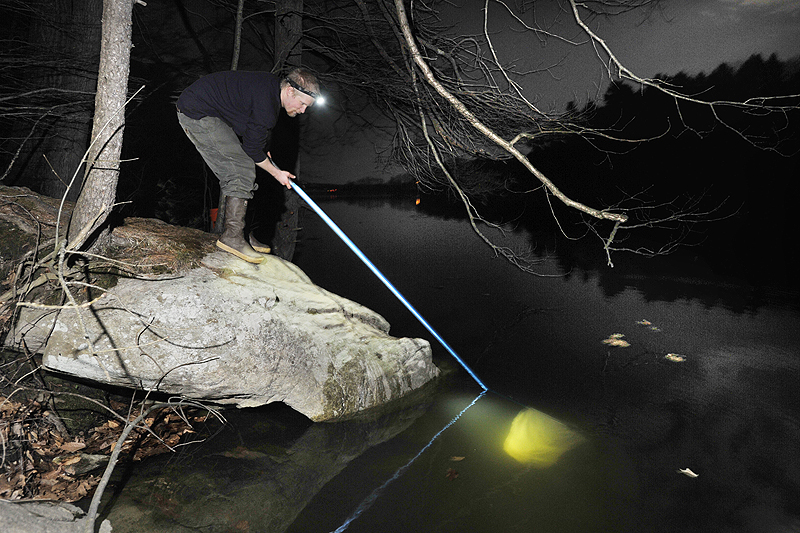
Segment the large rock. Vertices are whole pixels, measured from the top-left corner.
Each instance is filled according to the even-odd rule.
[[[247,407],[281,401],[315,421],[338,419],[399,398],[436,377],[440,371],[432,364],[430,345],[426,340],[390,337],[388,323],[377,313],[314,285],[297,266],[270,255],[261,265],[252,265],[220,251],[204,256],[201,265],[177,276],[160,279],[120,279],[115,287],[88,308],[43,314],[41,309],[23,309],[14,343],[24,339],[29,347],[44,341],[43,364],[49,369],[107,384],[156,390],[200,400]]]

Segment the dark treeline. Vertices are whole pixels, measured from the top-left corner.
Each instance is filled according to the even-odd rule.
[[[678,101],[654,89],[637,90],[626,84],[614,84],[608,90],[601,105],[583,110],[591,127],[627,140],[652,139],[627,146],[623,143],[602,139],[589,143],[573,138],[543,153],[545,167],[555,159],[573,167],[568,174],[579,178],[568,182],[586,195],[587,187],[609,195],[619,190],[619,201],[629,195],[656,205],[666,202],[665,211],[696,202],[696,211],[709,213],[701,218],[712,222],[693,225],[683,237],[687,246],[702,245],[699,252],[718,272],[743,276],[753,283],[777,280],[771,271],[788,281],[790,260],[798,226],[793,207],[798,191],[797,175],[800,168],[800,132],[796,109],[783,115],[750,113],[726,104],[709,106]],[[800,93],[800,58],[781,63],[774,55],[766,60],[755,54],[736,68],[723,63],[710,74],[663,76],[659,77],[685,94],[722,102]],[[747,131],[748,139],[743,138],[736,130]],[[618,198],[604,198],[612,204]]]
[[[564,135],[536,145],[528,156],[535,166],[558,181],[564,193],[581,201],[629,208],[632,217],[692,210],[697,214],[684,223],[667,223],[662,227],[619,237],[617,244],[626,248],[656,250],[665,243],[678,239],[682,245],[672,249],[672,257],[661,255],[649,260],[646,255],[617,253],[615,271],[671,268],[677,257],[692,258],[698,274],[722,276],[757,287],[769,285],[797,291],[793,250],[799,225],[792,209],[799,192],[797,178],[800,167],[800,132],[796,109],[783,115],[750,113],[726,104],[710,106],[676,100],[655,89],[638,89],[626,83],[611,84],[601,102],[591,102],[580,109],[572,102],[566,110],[585,127],[608,135]],[[458,178],[474,181],[505,178],[505,193],[478,198],[480,215],[496,222],[510,222],[531,232],[534,253],[541,256],[557,248],[565,271],[607,271],[607,259],[593,232],[587,232],[586,220],[555,201],[547,202],[543,194],[535,192],[529,174],[515,162],[477,162],[466,166]],[[722,64],[710,74],[658,76],[677,90],[709,100],[730,101],[800,93],[800,57],[784,62],[754,54],[738,67]],[[448,217],[463,217],[456,199],[448,192],[435,201],[423,201],[419,208],[446,212]],[[734,130],[740,127],[747,120],[747,140]],[[585,236],[577,241],[562,238],[562,228],[570,237]],[[558,215],[561,229],[552,221],[551,209]],[[610,294],[623,287],[605,287]],[[594,240],[594,246],[586,246],[586,239]]]
[[[626,142],[594,136],[571,136],[536,147],[529,157],[544,170],[568,177],[565,191],[588,199],[595,190],[598,195],[609,194],[609,184],[623,192],[619,198],[648,191],[665,200],[675,194],[694,194],[706,192],[716,199],[751,200],[756,196],[776,206],[787,198],[780,192],[796,185],[790,177],[796,171],[800,149],[800,126],[788,115],[747,113],[726,105],[709,106],[679,101],[655,89],[637,90],[625,82],[610,85],[601,103],[590,103],[578,112],[574,104],[568,105],[568,111],[582,117],[586,126]],[[765,62],[760,55],[753,55],[736,70],[725,63],[709,74],[664,76],[659,77],[684,93],[708,99],[727,101],[800,92],[800,59],[784,63],[772,56]],[[747,121],[748,140],[724,124],[740,129],[743,121]],[[713,112],[724,122],[714,120]],[[610,204],[618,199],[608,198]]]

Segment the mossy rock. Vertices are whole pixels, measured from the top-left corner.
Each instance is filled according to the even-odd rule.
[[[171,225],[157,219],[135,218],[125,218],[123,225],[113,228],[111,246],[107,252],[110,258],[123,262],[125,267],[129,267],[146,274],[163,274],[178,273],[198,266],[205,255],[216,250],[215,242],[218,236],[195,229]]]

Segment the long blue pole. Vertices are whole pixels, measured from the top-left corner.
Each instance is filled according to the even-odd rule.
[[[425,327],[468,373],[485,392],[488,388],[448,344],[407,300],[352,241],[336,224],[296,183],[292,182],[291,186],[303,199],[326,223],[364,263]]]

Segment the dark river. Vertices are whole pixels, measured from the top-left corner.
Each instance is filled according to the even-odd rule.
[[[296,262],[319,285],[376,310],[391,322],[393,335],[430,339],[443,378],[394,411],[344,423],[312,424],[283,406],[227,412],[228,425],[206,440],[131,469],[107,511],[115,532],[466,532],[485,533],[526,532],[800,532],[800,329],[796,296],[777,287],[754,288],[730,278],[700,275],[696,257],[648,260],[620,254],[615,269],[573,267],[557,248],[539,254],[538,275],[527,274],[494,255],[464,221],[429,214],[409,200],[320,200],[320,205],[488,386],[487,394],[315,214],[306,212]],[[506,234],[492,233],[500,243],[522,251],[533,242],[530,234],[508,228]],[[597,240],[585,242],[586,254],[603,255]]]

